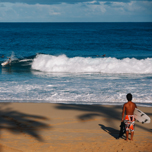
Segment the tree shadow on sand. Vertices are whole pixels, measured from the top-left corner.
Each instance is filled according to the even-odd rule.
[[[62,110],[75,110],[85,112],[87,113],[77,116],[77,118],[81,121],[90,120],[98,116],[105,118],[104,121],[106,122],[107,126],[106,128],[111,130],[112,128],[115,129],[119,128],[120,125],[120,123],[118,127],[114,122],[115,120],[120,121],[121,124],[121,120],[122,106],[111,106],[95,105],[85,105],[63,104],[57,104],[56,108]],[[136,124],[136,128],[137,127],[149,132],[152,132],[151,130],[147,128],[142,124]],[[117,138],[119,134],[118,130],[114,130],[118,133]],[[105,127],[104,125],[104,127],[102,126],[104,129]],[[148,114],[151,115],[151,113]],[[115,138],[115,135],[114,136]]]
[[[40,134],[39,135],[39,131],[43,129],[47,129],[50,128],[49,125],[46,124],[40,121],[47,120],[47,118],[45,117],[34,115],[27,114],[19,112],[20,111],[15,111],[9,108],[5,108],[6,105],[10,103],[0,103],[0,129],[3,130],[7,130],[15,134],[19,134],[24,133],[22,134],[27,134],[33,137],[39,141],[43,142],[44,141]]]
[[[65,110],[75,110],[85,112],[87,112],[81,115],[78,115],[77,118],[78,119],[81,121],[89,120],[93,119],[98,116],[100,117],[100,116],[104,118],[107,118],[103,120],[109,125],[107,126],[113,126],[114,128],[118,127],[112,122],[116,120],[121,120],[121,113],[122,107],[120,106],[113,106],[113,108],[111,108],[111,106],[92,105],[78,105],[70,104],[72,105],[66,104],[57,104],[56,108],[58,109]]]

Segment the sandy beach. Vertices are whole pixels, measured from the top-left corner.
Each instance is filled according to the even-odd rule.
[[[86,152],[97,152],[101,151],[112,152],[121,152],[119,151],[127,152],[131,152],[135,151],[142,152],[151,152],[152,148],[152,123],[144,124],[137,122],[135,128],[134,141],[125,141],[125,135],[121,138],[118,139],[120,127],[121,119],[121,114],[122,106],[113,106],[91,105],[75,105],[61,104],[39,103],[0,103],[0,151],[3,152]],[[137,107],[150,116],[152,120],[152,107]]]

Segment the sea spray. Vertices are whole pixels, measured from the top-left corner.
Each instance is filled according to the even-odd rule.
[[[69,58],[65,55],[56,56],[40,54],[36,56],[36,57],[33,61],[32,65],[32,69],[33,69],[45,72],[56,72],[75,73],[128,73],[141,74],[145,74],[152,73],[152,58],[142,59],[140,60],[133,58],[118,59],[109,57],[107,58],[96,58],[86,57],[88,58],[81,57],[77,57]]]

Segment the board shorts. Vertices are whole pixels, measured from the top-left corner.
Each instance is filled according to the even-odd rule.
[[[125,118],[124,122],[125,124],[126,131],[127,131],[131,130],[133,133],[134,129],[134,125],[135,121],[134,115],[126,115]]]

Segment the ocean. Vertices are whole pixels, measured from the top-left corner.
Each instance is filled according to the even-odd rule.
[[[134,102],[138,105],[147,106],[152,106],[152,23],[0,23],[0,64],[9,59],[10,57],[12,61],[10,65],[4,66],[0,66],[0,102],[38,102],[53,103],[76,104],[88,104],[123,105],[126,101],[126,93],[132,93]]]

